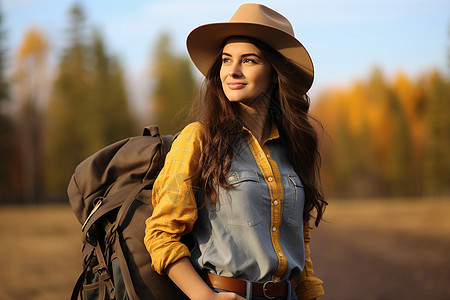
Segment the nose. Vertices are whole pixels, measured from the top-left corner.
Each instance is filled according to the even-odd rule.
[[[234,78],[236,77],[240,77],[242,76],[242,72],[241,67],[239,63],[236,63],[231,66],[230,67],[229,72],[229,76]]]

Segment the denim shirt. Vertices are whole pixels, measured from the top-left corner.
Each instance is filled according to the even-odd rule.
[[[213,205],[209,199],[199,211],[198,219],[192,232],[197,244],[191,252],[191,261],[197,269],[206,270],[214,274],[257,282],[283,280],[300,274],[304,268],[305,256],[303,234],[303,220],[304,192],[300,179],[288,161],[285,148],[279,138],[268,140],[263,148],[258,146],[257,154],[250,146],[254,137],[250,136],[234,149],[232,165],[226,181],[234,187],[230,189],[218,188],[218,201]],[[272,167],[273,178],[266,177],[258,166],[257,159],[264,160],[273,159],[279,172]],[[273,193],[267,183],[275,179],[283,184],[276,189],[282,189],[283,199],[273,200]],[[274,226],[273,205],[280,205],[281,211],[281,220],[278,227]],[[273,276],[279,265],[282,256],[287,263],[284,274],[278,278]],[[281,247],[281,252],[274,251]],[[197,196],[197,203],[201,201]],[[273,234],[278,230],[277,236]]]

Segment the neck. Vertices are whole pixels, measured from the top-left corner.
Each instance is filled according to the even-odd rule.
[[[265,141],[269,137],[271,129],[271,125],[268,116],[268,107],[265,107],[256,109],[256,108],[244,105],[241,105],[239,109],[239,117],[243,124],[253,135],[261,146]]]

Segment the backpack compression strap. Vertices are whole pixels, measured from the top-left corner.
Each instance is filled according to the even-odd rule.
[[[82,288],[85,278],[86,273],[90,265],[90,264],[95,252],[98,262],[99,266],[98,273],[100,278],[105,284],[108,289],[109,299],[115,299],[115,292],[113,282],[106,265],[106,264],[101,248],[98,242],[95,247],[92,251],[88,258],[84,268],[77,281],[72,292],[71,300],[77,300],[79,295],[83,299],[81,295]]]

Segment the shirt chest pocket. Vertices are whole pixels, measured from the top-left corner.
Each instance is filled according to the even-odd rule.
[[[287,222],[295,225],[299,225],[303,223],[304,196],[304,191],[302,183],[298,176],[288,176],[287,178],[288,184],[285,184],[285,199],[284,208],[285,212],[286,210]]]
[[[225,209],[221,211],[226,213],[227,223],[230,225],[246,226],[248,227],[255,226],[263,220],[262,209],[261,188],[259,178],[257,172],[247,171],[231,171],[226,178],[227,182],[233,187],[230,189],[220,189],[219,200]]]

